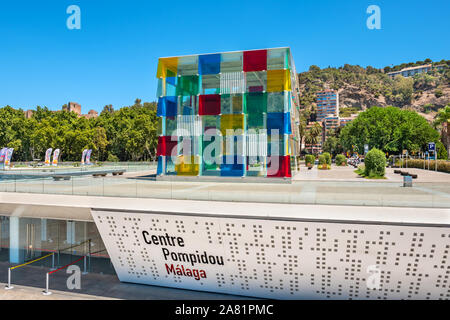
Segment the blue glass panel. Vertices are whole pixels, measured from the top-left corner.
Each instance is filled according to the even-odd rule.
[[[278,134],[280,135],[285,133],[284,120],[284,113],[276,112],[278,113],[267,113],[267,126],[268,134],[275,134],[275,132],[272,133],[271,130],[278,130]]]
[[[219,54],[213,54],[209,55],[205,55],[199,56],[199,74],[203,75],[212,74],[218,74],[220,71],[221,55]]]
[[[176,96],[177,94],[176,90],[177,86],[177,81],[178,83],[177,77],[167,77],[166,80],[166,89],[165,96]]]
[[[164,174],[163,173],[163,164],[164,158],[161,156],[159,156],[158,159],[157,174],[158,175]]]
[[[157,116],[160,117],[164,116],[165,110],[164,97],[160,97],[158,98],[157,109]]]
[[[220,166],[221,172],[220,171],[221,176],[243,176],[244,174],[244,157],[235,155],[234,157],[232,156],[223,156],[223,162]],[[234,159],[232,164],[228,164],[227,161],[230,162],[230,158]]]
[[[170,84],[174,86],[178,85],[177,84],[177,77],[167,77],[166,80],[166,84]]]
[[[283,133],[292,134],[292,131],[290,117],[290,112],[286,112],[288,113],[284,113],[284,128],[285,132]]]
[[[183,115],[193,115],[193,111],[192,107],[188,106],[183,106]]]
[[[157,116],[166,116],[173,117],[177,115],[177,97],[170,96],[168,97],[160,97],[158,100],[157,112]]]

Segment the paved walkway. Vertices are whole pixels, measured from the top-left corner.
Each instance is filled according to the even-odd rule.
[[[12,271],[12,284],[15,288],[11,290],[3,290],[7,281],[7,271],[10,264],[7,262],[0,262],[0,299],[8,299],[12,300],[21,299],[47,299],[56,300],[61,299],[78,300],[101,299],[120,299],[143,300],[232,300],[249,299],[245,297],[222,294],[154,286],[144,285],[120,282],[116,275],[95,274],[91,273],[86,275],[81,275],[81,290],[69,290],[66,285],[67,279],[70,275],[62,271],[51,275],[49,289],[55,295],[45,296],[41,293],[45,288],[45,276],[49,268],[28,266],[21,268]]]
[[[14,285],[14,288],[10,290],[1,289],[7,285],[0,282],[0,300],[115,300],[117,299],[104,297],[88,295],[70,292],[59,291],[53,290],[51,295],[43,295],[41,288],[30,287],[24,286]]]
[[[386,169],[386,179],[365,179],[356,174],[353,167],[338,167],[333,165],[331,170],[318,170],[317,166],[310,170],[303,166],[298,173],[294,176],[292,184],[270,183],[270,179],[262,183],[251,183],[183,181],[157,181],[150,179],[127,179],[127,177],[111,177],[104,178],[80,177],[74,178],[69,181],[60,181],[33,179],[12,181],[0,183],[0,192],[7,192],[96,196],[191,200],[223,201],[308,204],[360,205],[415,207],[427,207],[450,208],[450,174],[419,169],[407,169],[410,173],[418,174],[418,179],[413,179],[413,188],[404,188],[402,183],[403,177],[393,173],[394,169],[390,168]]]
[[[375,180],[370,180],[362,178],[353,171],[357,170],[352,166],[339,167],[333,164],[331,170],[319,170],[316,166],[309,170],[306,167],[302,166],[299,172],[293,177],[293,181],[311,180],[322,181],[328,181],[326,180],[335,181],[377,181]],[[398,170],[406,171],[410,173],[418,175],[418,179],[414,179],[414,182],[421,182],[450,183],[450,174],[441,172],[437,172],[433,170],[427,170],[411,168],[403,168]],[[403,182],[403,176],[394,173],[395,168],[386,168],[386,173],[385,177],[388,179],[380,180],[386,182],[390,181]]]

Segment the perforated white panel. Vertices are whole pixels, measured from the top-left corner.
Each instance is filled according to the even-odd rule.
[[[328,222],[307,222],[203,217],[174,215],[93,211],[94,218],[121,282],[122,281],[260,297],[298,299],[308,298],[331,299],[448,299],[450,295],[450,265],[448,259],[450,247],[450,228],[433,227],[336,223]],[[171,237],[182,237],[184,247],[177,246],[148,244],[144,240],[150,240],[152,235],[163,236],[167,233]],[[200,260],[203,252],[217,260],[223,257],[223,265],[199,263],[177,261],[173,259],[186,259],[191,254]],[[376,265],[380,268],[379,289],[369,289],[365,281],[371,274],[366,270]],[[206,277],[198,280],[190,276],[173,274],[181,265],[185,268],[204,270]],[[169,254],[165,260],[163,247]],[[185,257],[177,253],[186,253]],[[147,232],[144,239],[143,231]]]

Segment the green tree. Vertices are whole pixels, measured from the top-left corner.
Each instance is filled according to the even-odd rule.
[[[342,152],[342,146],[340,145],[340,141],[337,137],[333,136],[329,136],[325,141],[323,147],[323,151],[329,153],[334,157],[338,154]]]
[[[439,134],[424,118],[413,111],[404,110],[394,107],[389,107],[383,108],[377,107],[373,107],[359,114],[357,118],[343,128],[340,135],[340,141],[345,151],[352,151],[354,145],[359,150],[364,150],[364,145],[369,144],[370,146],[392,154],[400,154],[404,149],[408,150],[410,154],[420,151],[425,151],[429,142],[435,142],[439,141]]]
[[[414,90],[413,86],[414,82],[414,79],[410,77],[406,78],[402,76],[397,76],[394,81],[392,93],[393,93],[395,101],[401,105],[403,105],[411,103],[412,98]]]
[[[365,167],[364,172],[365,176],[370,177],[383,177],[385,173],[386,163],[386,158],[384,152],[375,148],[374,148],[369,151],[365,157],[364,162]]]

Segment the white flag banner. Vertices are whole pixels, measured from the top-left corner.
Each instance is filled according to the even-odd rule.
[[[47,150],[45,154],[45,165],[49,166],[50,164],[51,159],[51,155],[53,150],[54,149],[51,148],[47,149]]]

